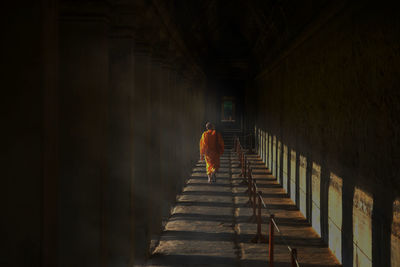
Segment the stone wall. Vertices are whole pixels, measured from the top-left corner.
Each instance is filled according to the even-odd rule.
[[[257,99],[246,107],[251,113],[257,111],[256,127],[260,136],[256,139],[272,136],[272,149],[259,149],[262,153],[269,152],[272,159],[269,166],[276,177],[280,175],[275,162],[283,162],[275,157],[288,157],[289,169],[289,193],[299,208],[345,266],[398,266],[397,255],[390,256],[390,230],[392,226],[394,199],[400,195],[398,137],[400,133],[399,120],[399,80],[397,72],[400,66],[399,41],[400,25],[393,5],[373,5],[368,2],[356,2],[347,4],[322,22],[317,20],[304,30],[287,50],[256,78],[254,89]],[[281,142],[291,153],[276,152]],[[265,160],[270,155],[262,155]],[[392,240],[397,240],[394,234]]]

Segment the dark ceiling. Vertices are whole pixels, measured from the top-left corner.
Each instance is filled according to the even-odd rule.
[[[244,80],[254,76],[259,70],[273,61],[303,30],[328,4],[334,1],[318,0],[305,0],[301,1],[277,0],[170,0],[166,6],[186,45],[208,75]]]

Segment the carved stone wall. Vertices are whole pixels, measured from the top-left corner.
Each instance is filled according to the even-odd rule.
[[[392,5],[373,5],[369,2],[345,4],[342,9],[332,10],[334,17],[326,22],[315,21],[299,35],[293,45],[256,77],[254,89],[259,97],[247,108],[257,112],[256,127],[279,140],[291,150],[296,151],[299,162],[289,169],[298,171],[299,189],[300,196],[291,196],[299,200],[300,210],[317,226],[321,220],[321,236],[327,237],[327,210],[321,210],[320,217],[316,216],[318,203],[324,208],[333,199],[326,197],[329,173],[334,173],[343,180],[341,202],[337,202],[342,207],[342,248],[338,248],[336,240],[331,243],[330,239],[337,239],[337,235],[329,232],[328,243],[346,266],[351,266],[356,262],[360,262],[363,254],[377,266],[388,265],[390,241],[389,233],[393,219],[391,206],[395,198],[400,195],[398,148],[399,122],[399,80],[394,70],[399,69],[400,59],[398,37],[400,33],[400,25]],[[368,242],[367,247],[361,247],[352,231],[360,225],[359,213],[351,211],[356,209],[353,205],[354,190],[356,187],[370,197],[373,216],[367,218],[370,223],[366,226],[367,231],[357,235],[367,237],[361,242]],[[315,175],[311,174],[313,162],[321,167],[321,178],[319,186]],[[358,249],[354,250],[353,245],[357,243]],[[294,194],[293,185],[290,192]],[[274,150],[272,154],[275,160]]]

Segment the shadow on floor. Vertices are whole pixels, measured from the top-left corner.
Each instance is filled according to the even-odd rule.
[[[210,184],[206,183],[198,183],[190,182],[186,184],[188,185],[186,186],[205,186],[207,185],[215,187],[229,187],[230,189],[231,185],[232,184],[228,184],[214,183]],[[225,178],[221,178],[222,181]],[[218,180],[220,178],[217,178],[217,182]]]
[[[213,215],[194,213],[175,213],[170,216],[169,222],[170,221],[186,220],[201,221],[211,221],[225,223],[232,223],[233,217],[232,215]]]
[[[276,223],[277,221],[278,226],[283,227],[281,226],[299,227],[303,226],[304,227],[308,227],[311,225],[305,220],[298,220],[290,218],[291,219],[282,218],[282,220],[278,219],[280,218],[275,217]],[[240,216],[235,219],[239,223],[254,223],[255,226],[256,224],[256,223],[252,215],[248,215],[250,216]],[[262,215],[262,224],[268,224],[269,222],[269,216]]]
[[[209,196],[229,196],[231,197],[233,195],[232,192],[213,191],[208,190],[206,191],[185,191],[180,194],[183,195],[192,195]]]
[[[167,255],[160,254],[155,253],[151,257],[148,263],[148,266],[154,265],[161,266],[173,266],[177,267],[184,266],[211,266],[215,267],[219,266],[241,266],[264,267],[269,266],[267,259],[267,255],[265,255],[265,260],[258,260],[244,259],[240,260],[240,265],[237,259],[232,257],[215,256],[195,255],[175,255],[177,254]],[[311,264],[308,264],[300,263],[300,266],[305,267],[338,267],[342,265]],[[275,267],[289,267],[292,265],[288,262],[279,262],[275,261],[274,264]]]
[[[167,230],[162,233],[162,237],[161,240],[166,241],[176,240],[203,241],[213,241],[220,242],[218,241],[225,242],[233,242],[235,236],[234,233],[227,233],[229,232],[218,233],[201,232],[193,231],[178,231],[172,230],[174,231]],[[230,229],[232,226],[232,224],[221,224],[221,227],[226,227],[224,228]]]
[[[271,212],[270,213],[274,210],[278,210],[293,211],[298,211],[298,209],[295,205],[289,204],[267,204],[267,210]],[[250,206],[246,203],[241,203],[243,204],[238,204],[237,207],[242,208],[250,208]]]
[[[192,206],[211,207],[229,207],[233,208],[233,204],[232,203],[216,202],[209,202],[191,201],[178,201],[177,203],[176,201],[176,206]]]
[[[208,177],[204,175],[205,176],[191,176],[190,179],[196,179],[207,180],[208,178]],[[230,178],[224,177],[218,177],[218,173],[217,176],[217,180],[222,180],[226,181],[231,179]]]
[[[292,247],[300,247],[298,246],[304,247],[325,248],[327,247],[323,242],[321,238],[299,238],[287,236],[285,236],[285,242],[280,235],[276,235],[274,239],[274,244],[277,245],[289,245]],[[241,233],[239,237],[237,238],[238,242],[243,243],[249,243],[247,244],[253,243],[253,238],[256,237],[256,234],[245,234]],[[263,233],[264,238],[266,242],[264,243],[268,243],[269,236],[267,234]],[[254,228],[256,232],[256,225],[254,225]]]
[[[274,194],[264,194],[262,195],[264,199],[265,202],[265,198],[287,198],[287,194],[281,193],[278,193]],[[241,197],[248,197],[248,193],[244,192],[240,192],[238,193],[234,193],[234,196]]]
[[[194,170],[193,169],[192,174],[195,173],[201,173],[206,174],[206,171],[204,170]],[[218,171],[217,174],[227,174],[230,172],[228,171]]]
[[[149,263],[153,265],[162,266],[236,266],[237,259],[234,257],[210,256],[200,255],[171,255],[153,254],[151,258]]]
[[[269,266],[269,262],[267,260],[267,256],[266,254],[266,258],[263,262],[263,260],[251,260],[247,259],[241,260],[241,266],[263,267]],[[300,263],[300,266],[303,267],[338,267],[342,265],[334,265],[314,264],[304,264]],[[274,267],[291,267],[291,263],[287,262],[276,262],[275,260],[274,265]]]
[[[260,183],[267,180],[271,180],[269,179],[255,179],[256,181],[257,187],[260,188],[282,188],[282,186],[278,184],[270,184]]]

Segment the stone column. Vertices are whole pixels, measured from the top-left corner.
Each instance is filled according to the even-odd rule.
[[[58,120],[59,97],[58,86],[58,75],[59,71],[58,66],[58,8],[57,1],[54,0],[50,1],[42,1],[42,6],[44,10],[41,14],[43,22],[44,30],[42,30],[43,46],[42,45],[44,72],[43,80],[44,84],[43,87],[44,95],[43,102],[44,108],[42,109],[43,115],[43,125],[44,129],[43,134],[44,143],[43,144],[43,181],[42,185],[43,194],[42,203],[43,207],[42,234],[42,266],[57,266],[58,246],[58,229],[57,224],[58,214],[58,204],[59,146],[58,141],[59,137]]]
[[[220,120],[220,117],[218,116],[220,112],[219,111],[220,107],[218,101],[217,88],[218,88],[216,84],[209,81],[208,80],[206,91],[205,103],[206,117],[206,121],[208,121],[216,123]]]
[[[172,119],[171,124],[172,128],[171,141],[173,144],[171,148],[171,153],[172,155],[171,160],[175,167],[171,171],[171,175],[174,179],[169,183],[172,189],[176,194],[180,189],[179,180],[180,176],[180,172],[181,166],[179,166],[179,162],[180,156],[179,152],[180,146],[180,138],[179,134],[180,128],[179,94],[178,75],[176,70],[172,70],[170,76],[171,106],[171,115]]]
[[[161,175],[163,179],[161,183],[162,188],[164,188],[164,195],[162,201],[162,213],[163,217],[169,217],[169,210],[172,200],[172,195],[175,195],[175,190],[171,190],[170,183],[172,183],[171,178],[171,173],[172,169],[176,168],[176,162],[172,161],[172,149],[174,142],[175,136],[172,127],[172,122],[170,100],[171,95],[170,86],[170,67],[165,63],[161,65],[161,72],[162,86],[160,94],[160,126],[161,130],[160,141]]]
[[[0,7],[3,12],[2,34],[1,65],[2,96],[0,105],[2,126],[1,136],[2,158],[2,178],[0,198],[0,207],[2,214],[0,233],[2,240],[0,266],[56,266],[57,256],[57,226],[58,136],[57,120],[58,112],[58,90],[57,83],[58,63],[57,59],[58,47],[57,33],[58,27],[58,11],[56,1],[1,1]]]
[[[391,257],[394,261],[398,255],[398,249],[396,252],[395,239],[395,232],[390,231],[396,229],[391,229],[393,221],[399,220],[399,218],[394,217],[394,199],[392,195],[387,193],[387,188],[383,186],[375,189],[373,213],[372,214],[372,266],[376,267],[379,266],[396,266],[397,262],[391,262]]]
[[[184,116],[184,126],[183,130],[184,143],[183,147],[185,152],[184,153],[185,157],[181,165],[185,166],[184,167],[184,179],[187,179],[191,173],[191,161],[192,157],[191,152],[193,148],[192,140],[192,128],[194,123],[192,115],[191,96],[191,92],[192,88],[189,80],[186,80],[183,90],[184,94],[183,103],[183,110],[182,112]]]
[[[149,107],[150,137],[149,157],[148,164],[149,172],[148,179],[150,179],[152,185],[151,192],[151,199],[150,199],[152,207],[151,226],[151,234],[158,234],[161,229],[161,204],[164,194],[164,189],[162,188],[163,178],[160,169],[161,168],[160,145],[161,130],[160,125],[160,94],[162,87],[163,79],[162,81],[161,64],[159,58],[153,56],[152,58],[151,85],[149,103],[148,101]]]
[[[136,203],[134,200],[134,168],[136,167],[134,163],[134,139],[133,126],[135,122],[134,102],[133,98],[134,94],[134,66],[133,41],[131,33],[128,31],[117,29],[113,29],[110,38],[109,50],[110,72],[109,112],[108,161],[109,166],[108,171],[109,179],[106,187],[107,193],[107,228],[108,262],[110,266],[126,266],[133,262],[134,230],[135,225],[134,222],[133,210]]]
[[[184,135],[184,128],[185,126],[183,104],[184,99],[183,94],[183,76],[179,73],[177,81],[177,89],[176,93],[177,97],[176,101],[176,117],[178,122],[177,125],[177,136],[180,137],[176,140],[177,148],[177,165],[179,166],[178,175],[177,188],[179,191],[182,187],[184,179],[184,169],[185,169],[183,164],[185,156],[185,151],[184,144],[185,146]]]
[[[341,263],[345,266],[353,266],[354,254],[354,250],[353,252],[354,247],[353,240],[354,236],[353,231],[353,200],[355,189],[354,183],[349,179],[343,179],[342,182],[342,217],[341,240]]]
[[[106,236],[105,189],[108,174],[107,163],[109,88],[109,59],[108,24],[105,7],[100,1],[95,5],[80,4],[66,1],[62,3],[60,25],[60,162],[59,201],[60,205],[59,222],[60,235],[59,260],[59,266],[105,266],[106,258]]]
[[[141,262],[146,258],[150,241],[150,225],[152,220],[151,216],[153,208],[150,199],[153,196],[152,191],[152,182],[149,177],[149,163],[151,155],[150,152],[150,138],[151,134],[150,127],[150,98],[151,62],[150,51],[146,45],[136,43],[134,52],[135,62],[134,76],[135,88],[133,99],[134,103],[134,111],[135,115],[133,123],[133,129],[134,163],[134,203],[136,203],[134,208],[135,226],[135,258],[136,262]]]

